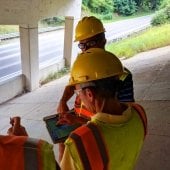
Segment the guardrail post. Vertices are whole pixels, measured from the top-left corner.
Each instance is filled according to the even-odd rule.
[[[26,79],[26,90],[31,91],[32,91],[38,88],[39,86],[39,62],[38,43],[38,24],[34,24],[36,25],[20,25],[19,29],[20,31],[20,39],[21,53],[21,57],[22,73],[25,75]]]
[[[77,44],[73,42],[74,40],[73,41],[75,27],[76,23],[77,25],[78,19],[76,19],[72,16],[66,16],[65,19],[65,26],[64,43],[64,53],[63,51],[65,61],[65,65],[69,67],[71,67],[71,66],[74,61],[78,51]]]

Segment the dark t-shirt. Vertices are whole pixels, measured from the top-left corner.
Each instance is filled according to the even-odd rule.
[[[132,102],[136,101],[134,99],[133,82],[132,75],[130,71],[126,68],[125,69],[128,73],[128,74],[124,80],[123,79],[122,84],[120,88],[118,93],[118,97],[119,101],[124,102]]]

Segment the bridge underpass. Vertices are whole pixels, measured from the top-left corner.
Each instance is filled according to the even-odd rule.
[[[19,25],[20,39],[21,58],[21,62],[22,74],[20,75],[4,81],[0,83],[0,90],[1,98],[0,103],[12,98],[19,94],[23,93],[23,91],[32,91],[39,88],[40,71],[39,68],[39,60],[38,37],[38,24],[39,20],[46,18],[57,16],[65,16],[65,25],[63,55],[63,62],[59,64],[64,67],[65,65],[70,66],[74,59],[73,57],[74,55],[75,44],[73,44],[73,40],[74,28],[81,15],[81,0],[61,0],[57,1],[53,0],[50,1],[46,0],[38,0],[40,1],[35,0],[31,1],[24,0],[19,0],[15,1],[11,0],[5,1],[7,0],[2,0],[0,3],[0,25]],[[7,94],[3,95],[7,89],[11,89],[8,97]],[[56,72],[58,67],[59,66],[53,66],[52,70],[56,67]]]

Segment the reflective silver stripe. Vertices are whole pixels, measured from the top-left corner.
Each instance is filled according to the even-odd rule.
[[[39,140],[31,138],[28,138],[24,145],[24,160],[25,170],[38,170],[38,161],[37,148]]]

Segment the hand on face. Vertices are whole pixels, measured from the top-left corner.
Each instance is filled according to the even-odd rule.
[[[68,110],[69,112],[69,107],[67,105],[66,101],[61,100],[59,103],[58,107],[57,108],[57,113],[61,114],[61,115],[67,112]]]

